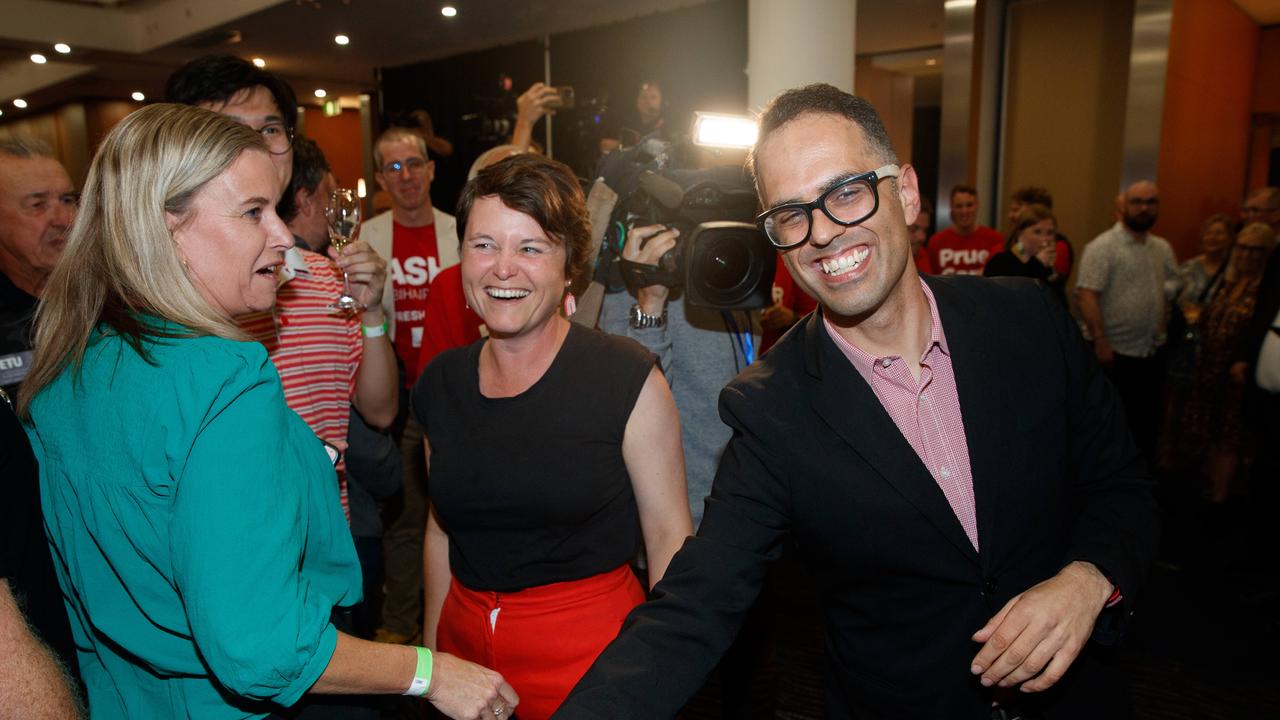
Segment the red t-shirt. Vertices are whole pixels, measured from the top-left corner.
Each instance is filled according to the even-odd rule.
[[[794,281],[782,258],[780,253],[777,258],[777,262],[773,287],[773,296],[776,302],[782,306],[792,310],[797,321],[815,309],[818,303]],[[777,330],[763,327],[760,354],[770,348],[787,330]]]
[[[483,321],[466,303],[462,288],[460,265],[454,265],[441,271],[432,282],[427,306],[422,345],[418,354],[418,364],[413,370],[412,381],[416,380],[435,356],[446,350],[467,345],[487,334]]]
[[[959,235],[952,226],[931,236],[926,246],[930,263],[934,273],[943,275],[958,274],[981,275],[987,261],[996,248],[1003,249],[1004,239],[1002,234],[991,228],[979,225],[969,235]]]
[[[392,256],[389,260],[389,271],[391,275],[395,318],[395,349],[406,370],[406,387],[411,387],[417,376],[412,373],[419,365],[419,356],[422,345],[428,293],[432,282],[441,269],[439,259],[435,224],[418,227],[408,227],[393,223]]]
[[[912,257],[919,274],[935,274],[931,263],[926,245],[917,250]]]

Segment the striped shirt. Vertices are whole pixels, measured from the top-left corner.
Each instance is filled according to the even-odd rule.
[[[921,280],[931,316],[930,338],[920,358],[921,372],[918,382],[900,356],[874,357],[846,340],[824,316],[824,321],[828,333],[842,352],[867,383],[940,488],[975,549],[979,547],[972,474],[958,392],[948,347],[931,289]]]
[[[349,410],[363,349],[358,316],[338,314],[329,307],[343,291],[342,275],[330,260],[319,254],[296,248],[286,253],[286,282],[278,289],[274,311],[246,316],[239,320],[240,327],[253,339],[263,344],[280,376],[287,405],[298,414],[317,436],[345,451],[349,420]],[[341,503],[345,514],[349,515],[344,463],[340,461],[337,467]]]

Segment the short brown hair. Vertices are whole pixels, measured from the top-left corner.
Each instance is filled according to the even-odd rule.
[[[978,196],[977,188],[972,185],[966,184],[958,184],[953,186],[949,198],[954,199],[955,195],[962,193],[973,195],[976,199]]]
[[[1206,218],[1201,225],[1200,231],[1202,235],[1212,226],[1216,224],[1221,224],[1226,228],[1229,235],[1234,235],[1233,219],[1227,213],[1215,213]]]
[[[848,119],[859,127],[875,160],[885,164],[896,164],[898,160],[884,126],[874,107],[865,99],[848,93],[828,84],[813,84],[785,91],[771,100],[760,115],[758,140],[749,157],[749,164],[758,186],[759,180],[758,151],[760,146],[770,134],[797,117],[808,114],[823,114],[836,115]]]
[[[1025,186],[1014,191],[1010,197],[1014,201],[1026,205],[1038,204],[1050,209],[1054,206],[1052,196],[1047,188],[1039,186]]]
[[[506,158],[482,170],[463,187],[457,207],[457,222],[462,231],[459,235],[461,244],[465,239],[468,219],[475,202],[484,196],[497,196],[504,205],[534,219],[553,242],[563,245],[566,251],[565,276],[570,282],[570,290],[578,294],[584,290],[588,279],[591,236],[589,215],[581,185],[573,171],[567,165],[540,155],[526,153]]]
[[[1006,242],[1006,247],[1011,248],[1017,241],[1021,233],[1028,228],[1045,220],[1052,220],[1057,223],[1056,217],[1049,207],[1038,203],[1032,203],[1022,208],[1014,222]]]

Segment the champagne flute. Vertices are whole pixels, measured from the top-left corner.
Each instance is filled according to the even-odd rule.
[[[360,200],[355,190],[342,188],[331,192],[325,210],[329,233],[332,246],[339,251],[353,240],[355,232],[360,220]],[[343,313],[351,313],[365,309],[351,294],[347,272],[343,270],[344,288],[342,295],[328,307]]]

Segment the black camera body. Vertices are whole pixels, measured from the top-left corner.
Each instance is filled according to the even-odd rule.
[[[772,304],[772,288],[776,259],[774,247],[753,223],[757,205],[754,188],[741,167],[725,166],[702,169],[669,169],[662,167],[666,154],[644,144],[615,154],[621,156],[603,167],[602,177],[620,196],[605,237],[596,276],[612,293],[657,284],[683,289],[687,303],[722,310],[758,310]],[[680,230],[676,245],[664,254],[657,265],[645,265],[622,259],[622,248],[631,229],[656,223]]]

